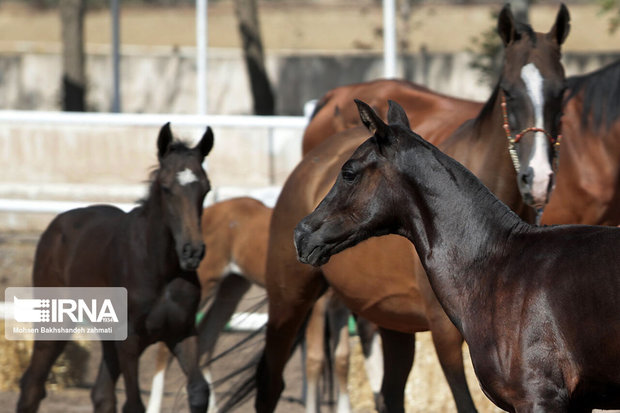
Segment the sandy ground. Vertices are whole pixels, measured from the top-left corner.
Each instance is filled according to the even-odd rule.
[[[30,273],[38,234],[31,233],[0,234],[0,291],[10,286],[30,286]],[[90,391],[95,379],[101,355],[99,342],[85,342],[90,354],[81,385],[77,387],[58,389],[48,387],[48,395],[41,405],[40,412],[47,413],[74,413],[92,411],[90,399]],[[278,406],[278,412],[304,412],[301,400],[302,394],[302,364],[299,348],[288,364],[285,373],[287,385]],[[244,366],[262,349],[265,335],[261,334],[237,351],[213,363],[212,374],[215,380],[223,378],[236,368]],[[183,374],[175,360],[166,376],[165,393],[162,412],[184,412],[188,410],[184,389],[185,383]],[[155,367],[156,346],[150,346],[141,357],[140,368],[140,384],[143,391],[143,403],[148,403],[149,391]],[[248,333],[226,332],[221,335],[215,354],[220,353],[233,346],[245,337]],[[0,412],[13,411],[19,394],[16,390],[0,391]],[[250,306],[264,298],[265,294],[262,289],[254,288],[247,293],[241,307]],[[368,389],[364,397],[356,397],[357,412],[362,413],[368,412],[373,403]],[[237,379],[231,379],[216,388],[216,399],[221,399],[226,391],[235,386]],[[244,412],[253,412],[253,399],[234,410]],[[122,380],[120,380],[117,392],[119,410],[124,398]],[[0,336],[0,355],[6,347],[6,339]],[[16,377],[20,377],[22,372],[15,372]],[[357,358],[361,363],[361,356],[357,353]],[[354,380],[356,388],[361,386]]]
[[[437,362],[429,333],[417,334],[415,363],[406,391],[407,413],[456,411],[448,388]],[[34,233],[0,234],[0,292],[10,286],[30,286],[30,275],[38,234]],[[100,345],[92,341],[88,345],[90,355],[80,386],[61,389],[48,388],[48,396],[41,405],[40,413],[74,413],[92,410],[90,400],[90,389],[95,379],[100,357]],[[349,388],[354,413],[370,413],[375,411],[372,395],[363,365],[363,359],[357,337],[351,337],[352,354],[350,359]],[[302,363],[299,349],[289,362],[285,371],[286,388],[278,405],[277,413],[294,413],[304,411],[301,401],[302,389]],[[246,365],[263,347],[264,335],[259,335],[246,346],[215,362],[212,367],[212,375],[215,380],[223,378],[239,367]],[[164,412],[187,412],[186,398],[184,394],[184,376],[174,361],[165,382]],[[140,380],[144,403],[148,403],[149,391],[155,365],[156,347],[151,345],[142,356],[140,367]],[[469,384],[480,412],[499,412],[481,393],[469,362],[466,366],[468,373]],[[216,354],[228,349],[245,337],[246,333],[222,333],[216,350]],[[0,412],[13,412],[18,395],[16,390],[0,391]],[[264,291],[256,287],[249,291],[240,305],[242,310],[264,298]],[[216,388],[216,396],[220,401],[223,394],[236,386],[237,380],[233,379]],[[16,356],[2,353],[7,348],[5,338],[0,336],[0,360]],[[253,411],[253,398],[234,411],[244,413]],[[124,399],[122,379],[117,390],[119,410]],[[20,377],[23,371],[14,371],[14,377]],[[326,396],[323,411],[329,411]]]

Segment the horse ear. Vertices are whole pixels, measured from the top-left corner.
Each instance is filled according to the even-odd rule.
[[[554,24],[547,36],[554,40],[559,45],[563,44],[567,37],[570,31],[570,15],[568,10],[566,6],[562,3],[559,10]]]
[[[379,139],[383,140],[387,139],[389,128],[380,118],[372,108],[367,104],[361,100],[355,99],[355,102],[358,108],[358,109],[362,123],[366,126],[369,131]]]
[[[502,40],[505,46],[506,46],[513,41],[518,39],[518,33],[517,33],[515,20],[510,7],[510,4],[506,4],[502,9],[499,15],[498,20],[498,25],[497,27],[498,33]]]
[[[206,157],[210,152],[213,146],[214,142],[214,135],[212,129],[208,126],[200,141],[194,149],[199,151],[202,158]]]
[[[158,159],[162,159],[166,153],[170,144],[174,140],[170,128],[170,122],[165,123],[160,130],[157,142],[158,152]]]
[[[400,104],[392,100],[388,100],[389,107],[387,116],[388,118],[388,124],[392,125],[397,124],[404,126],[408,129],[411,129],[407,115],[405,111]]]

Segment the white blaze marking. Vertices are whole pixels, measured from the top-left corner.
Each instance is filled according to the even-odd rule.
[[[188,168],[187,168],[182,171],[177,173],[177,181],[178,181],[180,185],[184,186],[191,183],[198,181],[198,179],[194,173]]]
[[[534,171],[533,181],[531,190],[535,203],[545,203],[547,200],[547,193],[549,186],[549,182],[552,172],[548,156],[548,143],[546,135],[541,132],[535,132],[535,145],[530,157],[528,164]],[[544,107],[543,84],[543,79],[538,69],[532,62],[522,68],[521,75],[534,109],[535,121],[535,127],[542,129],[544,128],[544,117],[543,113]]]

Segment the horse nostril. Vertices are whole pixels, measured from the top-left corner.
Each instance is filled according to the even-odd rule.
[[[195,251],[194,256],[200,260],[205,257],[206,248],[204,243],[200,243]]]
[[[532,168],[528,167],[526,171],[520,173],[520,179],[522,184],[529,186],[531,186],[533,181],[534,172]]]
[[[182,253],[184,257],[187,257],[191,255],[192,248],[190,243],[187,243],[183,245],[182,249]]]

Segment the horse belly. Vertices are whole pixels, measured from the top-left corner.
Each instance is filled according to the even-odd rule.
[[[417,284],[414,269],[415,251],[407,240],[398,236],[391,235],[367,240],[332,257],[328,263],[321,268],[331,286],[353,312],[385,328],[409,333],[428,330],[428,324],[425,313],[424,303]]]

